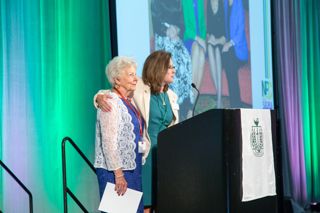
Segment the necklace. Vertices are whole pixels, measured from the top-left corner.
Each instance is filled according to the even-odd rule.
[[[165,106],[166,106],[165,97],[165,93],[161,93],[159,95],[162,101],[162,105]],[[163,96],[161,95],[163,94]]]

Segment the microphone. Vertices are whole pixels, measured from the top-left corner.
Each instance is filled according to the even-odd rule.
[[[194,116],[196,104],[197,104],[200,93],[200,92],[194,83],[191,83],[191,85],[197,92],[196,100],[195,100],[192,113],[192,116]]]

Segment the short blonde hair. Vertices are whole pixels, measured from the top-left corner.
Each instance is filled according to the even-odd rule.
[[[120,76],[126,68],[134,67],[135,69],[137,68],[137,64],[135,60],[132,58],[125,56],[116,56],[110,61],[106,67],[105,71],[107,78],[112,86],[116,85],[114,79]]]

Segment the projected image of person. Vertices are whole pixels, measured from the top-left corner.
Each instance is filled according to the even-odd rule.
[[[206,47],[206,27],[204,7],[204,0],[181,0],[183,12],[185,30],[184,31],[184,43],[188,50],[191,56],[192,68],[192,80],[195,85],[199,88],[202,80],[204,70]]]
[[[175,66],[176,73],[174,82],[170,84],[170,88],[178,95],[178,104],[180,105],[179,116],[180,120],[186,120],[188,113],[192,109],[193,97],[193,93],[191,87],[192,80],[191,59],[190,55],[183,42],[181,37],[184,31],[184,27],[181,4],[180,0],[151,0],[151,9],[154,39],[155,50],[164,50],[170,52],[172,55],[172,59]]]
[[[100,109],[97,110],[96,134],[95,155],[95,167],[99,185],[100,197],[102,197],[107,182],[114,183],[116,192],[120,195],[126,194],[127,187],[135,190],[142,191],[142,153],[138,152],[138,145],[139,141],[143,141],[143,119],[131,100],[132,93],[136,88],[138,79],[136,75],[136,62],[130,58],[120,56],[112,59],[107,66],[106,71],[108,79],[112,86],[112,90],[107,92],[112,98],[108,101],[113,110],[110,112],[104,112]],[[142,213],[144,210],[142,199],[137,212]]]
[[[209,0],[207,7],[207,31],[208,57],[210,69],[211,76],[215,85],[217,98],[217,103],[216,108],[223,108],[221,97],[222,95],[222,83],[221,79],[222,69],[221,50],[226,41],[225,35],[224,18],[224,13],[223,2],[220,0]]]
[[[224,0],[225,21],[225,25],[226,37],[227,41],[224,45],[222,49],[223,55],[222,53],[223,64],[225,68],[229,87],[230,107],[235,108],[240,108],[244,106],[241,100],[240,93],[240,89],[238,77],[239,68],[245,64],[248,60],[248,50],[246,38],[245,33],[245,17],[243,5],[241,0]]]
[[[175,74],[174,66],[171,57],[171,53],[161,50],[152,53],[148,56],[144,64],[142,72],[142,80],[139,78],[133,97],[133,101],[145,122],[145,136],[144,138],[147,145],[151,147],[149,152],[144,153],[144,157],[148,156],[142,170],[143,188],[143,199],[146,207],[145,212],[149,212],[156,207],[157,179],[157,160],[157,139],[159,132],[170,126],[178,123],[179,119],[179,106],[177,103],[178,97],[168,86],[173,82]],[[110,97],[107,98],[105,94],[107,90],[102,90],[94,98],[94,105],[105,111],[113,111],[114,107],[110,108]]]

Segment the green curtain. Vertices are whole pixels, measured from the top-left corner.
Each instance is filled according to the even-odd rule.
[[[312,201],[319,200],[320,198],[320,121],[320,42],[320,1],[316,0],[300,0],[300,10],[301,46],[301,56],[302,84],[301,94],[302,98],[303,127],[304,137],[305,155],[307,182],[307,187],[308,199]]]
[[[108,86],[103,69],[111,57],[109,27],[109,9],[107,0],[0,0],[1,38],[0,45],[2,50],[0,59],[1,71],[1,133],[0,157],[3,161],[26,185],[33,194],[34,204],[34,212],[63,212],[62,183],[61,142],[64,136],[70,136],[93,163],[94,157],[95,119],[95,110],[93,106],[92,99],[97,90]],[[96,211],[99,200],[96,177],[75,152],[67,145],[68,184],[70,188],[90,211]],[[1,192],[0,210],[7,212],[26,212],[28,208],[27,196],[21,191],[6,173],[1,172]],[[69,212],[81,212],[69,196]]]

